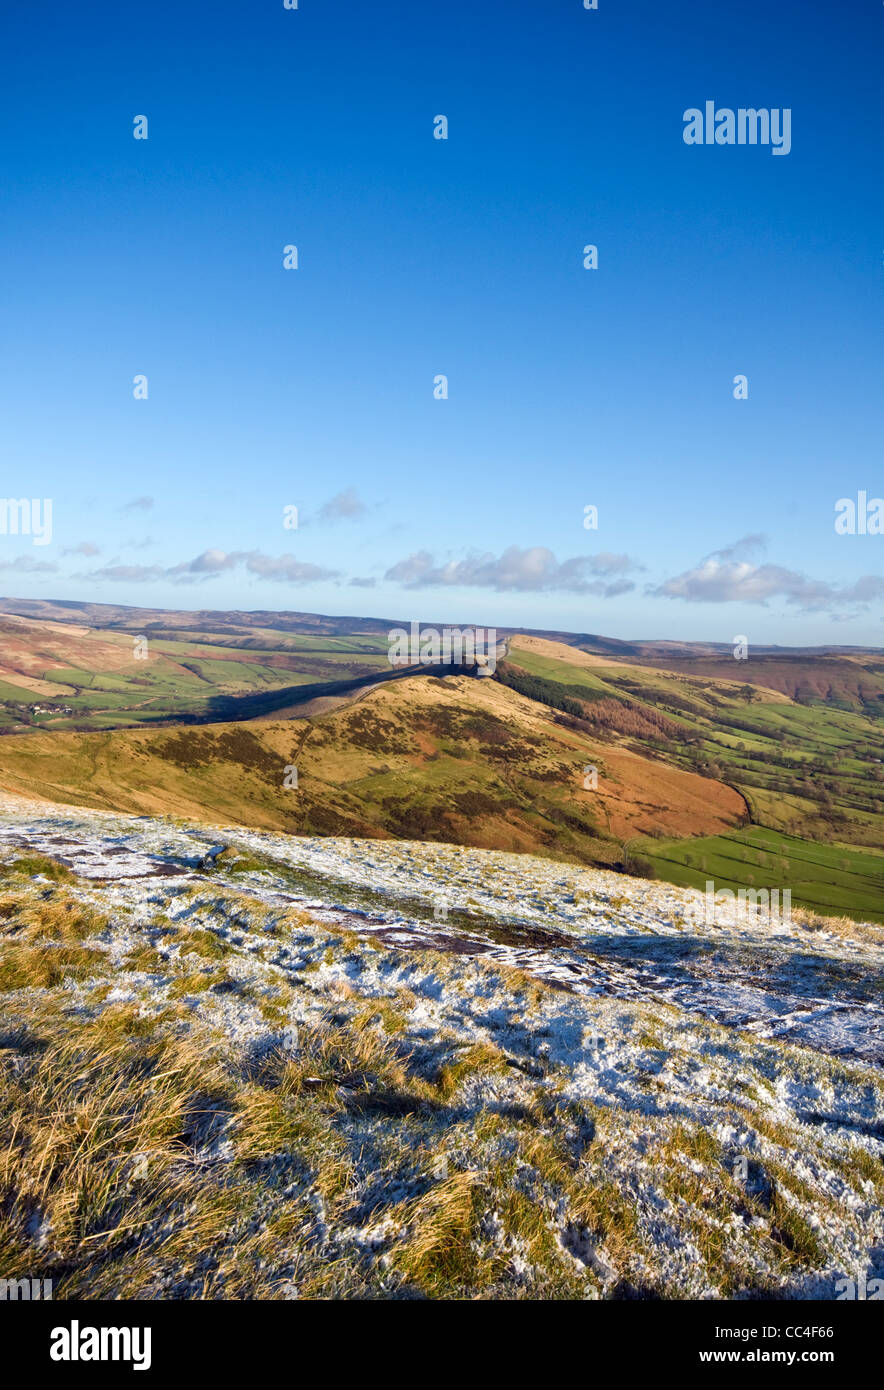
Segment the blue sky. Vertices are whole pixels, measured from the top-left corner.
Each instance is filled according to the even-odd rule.
[[[53,499],[52,543],[0,534],[0,590],[8,595],[194,608],[274,608],[724,641],[882,644],[884,536],[835,534],[836,500],[884,494],[881,387],[884,232],[879,84],[884,7],[753,0],[738,7],[601,0],[595,12],[575,0],[371,0],[179,4],[21,7],[3,18],[0,432],[4,496]],[[710,99],[719,107],[790,108],[793,148],[685,145],[683,112]],[[598,245],[599,269],[583,269],[585,244]],[[283,269],[285,245],[298,245],[298,270]],[[149,139],[133,139],[134,116],[147,115]],[[449,117],[449,139],[432,138],[436,115]],[[748,377],[748,400],[733,399],[735,375]],[[299,529],[283,528],[284,507],[298,506]],[[448,400],[433,398],[436,375],[448,376]],[[138,374],[148,376],[148,400],[132,398]],[[598,507],[599,529],[584,529],[585,506]]]

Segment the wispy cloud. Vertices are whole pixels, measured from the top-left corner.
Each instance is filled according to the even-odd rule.
[[[76,579],[126,583],[131,582],[147,583],[167,577],[168,571],[161,566],[150,566],[112,563],[95,570],[79,573],[72,576]]]
[[[152,496],[144,495],[136,498],[127,503],[122,509],[124,511],[147,511],[152,509],[154,505],[154,499]]]
[[[315,582],[339,577],[339,571],[297,560],[293,554],[284,554],[277,557],[268,556],[258,551],[236,553],[238,562],[243,564],[247,571],[261,579],[281,581],[298,584]]]
[[[654,597],[679,598],[689,602],[723,603],[742,602],[763,605],[774,599],[779,599],[803,611],[816,612],[845,607],[862,608],[884,596],[884,576],[866,575],[849,585],[838,585],[811,578],[799,572],[771,563],[755,564],[740,557],[763,546],[763,537],[749,536],[721,550],[713,552],[692,568],[647,590]]]
[[[539,592],[564,591],[610,598],[632,590],[636,585],[624,575],[642,567],[625,555],[604,552],[593,556],[578,556],[558,562],[552,551],[542,546],[524,548],[509,546],[498,558],[490,554],[468,556],[464,559],[438,564],[427,550],[414,552],[387,570],[385,579],[411,589],[435,587],[467,587],[488,588],[500,591]]]
[[[94,542],[82,542],[73,547],[67,548],[62,551],[62,556],[71,555],[82,555],[88,557],[93,557],[100,554],[100,548]]]
[[[56,563],[35,560],[28,556],[20,556],[11,561],[0,561],[0,571],[26,573],[42,573],[57,572],[58,568]]]
[[[334,521],[344,519],[355,519],[365,514],[368,509],[354,487],[350,487],[336,495],[323,504],[319,510],[318,516],[321,521]]]
[[[742,537],[730,545],[712,553],[715,558],[725,562],[746,560],[750,556],[766,549],[767,545],[767,538],[761,533],[751,533]]]
[[[195,583],[240,568],[259,579],[294,584],[305,584],[339,577],[338,571],[301,561],[291,554],[285,554],[275,557],[266,555],[259,551],[226,551],[212,547],[190,560],[170,567],[113,563],[74,577],[107,582],[134,582],[147,583],[166,579],[176,583]]]

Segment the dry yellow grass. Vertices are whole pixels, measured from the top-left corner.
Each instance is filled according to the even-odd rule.
[[[621,1288],[680,1298],[695,1279],[706,1297],[756,1291],[767,1281],[798,1279],[832,1260],[832,1233],[854,1208],[831,1193],[853,1191],[865,1222],[884,1189],[875,1152],[783,1121],[772,1090],[773,1064],[800,1080],[853,1089],[878,1113],[881,1077],[844,1060],[828,1062],[695,1022],[684,1041],[685,1016],[672,1006],[637,1007],[623,1023],[616,1086],[604,1105],[573,1089],[575,1074],[592,1084],[595,1066],[584,1040],[593,1008],[492,961],[383,949],[228,888],[177,889],[130,923],[120,952],[118,908],[110,921],[89,902],[105,902],[100,890],[49,879],[46,863],[0,874],[0,1264],[5,1277],[51,1276],[57,1297],[238,1298],[324,1297],[617,1297]],[[763,1202],[746,1194],[712,1128],[669,1106],[676,1076],[700,1065],[724,1094],[715,1116],[746,1135],[770,1186]],[[580,1070],[547,1046],[562,1010]],[[296,942],[298,965],[288,974],[275,963],[278,950]],[[688,1246],[692,1257],[674,1276],[667,1256]],[[647,1081],[649,1105],[622,1087]],[[662,1074],[640,1071],[648,1061],[668,1065]],[[709,1108],[705,1083],[696,1110]]]

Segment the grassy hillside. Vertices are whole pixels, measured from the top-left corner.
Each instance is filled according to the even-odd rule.
[[[494,682],[463,677],[413,678],[376,688],[355,704],[307,722],[272,721],[105,734],[41,733],[0,741],[0,786],[62,802],[156,814],[190,815],[300,833],[395,836],[545,853],[587,863],[625,864],[624,841],[659,831],[673,837],[718,833],[745,821],[745,803],[736,791],[689,772],[640,758],[626,748],[604,747],[581,731],[560,726],[552,712]],[[286,766],[298,766],[298,790],[284,787]],[[597,767],[598,788],[584,787],[587,766]]]
[[[867,714],[874,718],[884,717],[884,660],[871,654],[857,655],[824,654],[814,655],[755,654],[750,652],[749,659],[736,664],[732,655],[721,657],[668,657],[666,664],[676,673],[697,680],[733,680],[735,665],[740,673],[740,679],[755,685],[761,690],[781,692],[802,705],[821,705]]]
[[[717,888],[790,888],[793,902],[827,915],[839,912],[877,922],[884,922],[884,856],[841,846],[810,843],[756,825],[717,836],[649,844],[644,848],[660,878],[676,884],[703,889],[710,878]]]
[[[807,839],[884,849],[884,721],[830,704],[800,704],[784,693],[753,684],[752,663],[733,662],[724,667],[731,679],[690,676],[675,670],[624,664],[580,653],[559,644],[516,637],[498,674],[532,697],[560,708],[561,714],[602,739],[625,739],[634,750],[713,777],[741,790],[757,823]]]
[[[594,864],[616,864],[686,882],[765,886],[762,858],[774,845],[733,837],[747,824],[810,849],[775,855],[793,877],[774,880],[811,908],[875,915],[881,884],[860,849],[884,851],[884,722],[876,716],[882,667],[871,654],[764,654],[741,663],[716,652],[659,644],[656,664],[648,664],[647,645],[587,640],[586,649],[535,634],[510,636],[494,682],[425,672],[406,677],[388,667],[386,637],[376,621],[348,633],[310,615],[176,614],[115,609],[97,627],[58,618],[5,614],[0,621],[0,732],[25,736],[0,738],[0,786],[74,803],[153,813],[191,815],[298,833],[394,836],[542,853]],[[135,658],[134,637],[148,635],[147,660]],[[299,789],[285,787],[285,768],[297,765]],[[685,842],[699,837],[709,842],[695,852]]]
[[[238,700],[261,697],[272,706],[274,691],[291,693],[301,685],[343,682],[389,670],[386,639],[369,636],[310,636],[258,628],[241,633],[179,632],[173,627],[136,625],[131,632],[101,631],[74,624],[6,616],[0,618],[0,732],[17,732],[37,726],[61,730],[107,729],[180,720],[239,717]],[[136,656],[135,638],[147,637],[145,656]],[[285,693],[276,703],[287,704]]]

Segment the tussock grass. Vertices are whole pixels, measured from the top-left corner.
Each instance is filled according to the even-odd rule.
[[[608,1256],[622,1267],[627,1267],[641,1250],[637,1214],[634,1206],[618,1185],[611,1181],[602,1181],[597,1184],[586,1182],[575,1192],[573,1211],[579,1222],[600,1239]]]
[[[56,882],[71,883],[76,882],[76,876],[68,867],[57,860],[45,854],[30,853],[10,861],[0,862],[0,879],[29,878],[39,875]]]
[[[402,1034],[407,1024],[408,1016],[414,1006],[414,997],[409,990],[398,991],[396,999],[384,999],[372,1000],[360,1007],[352,1019],[352,1025],[357,1028],[365,1028],[378,1024],[388,1035]]]
[[[27,945],[4,945],[0,951],[0,994],[19,990],[52,988],[69,980],[84,980],[96,975],[107,973],[108,965],[105,953],[79,946],[51,945],[25,946]]]
[[[78,942],[101,934],[108,926],[107,918],[65,891],[52,888],[36,894],[32,891],[10,892],[0,895],[0,945],[9,940],[28,944],[45,941],[55,941],[65,943]]]
[[[176,1208],[199,1199],[199,1189],[188,1172],[188,1162],[211,1129],[212,1120],[231,1093],[231,1084],[205,1050],[190,1041],[161,1035],[154,1020],[143,1020],[129,1008],[113,1008],[86,1025],[59,1024],[53,1037],[35,1036],[33,1050],[20,1054],[22,1066],[3,1081],[0,1104],[0,1263],[14,1274],[28,1267],[31,1228],[36,1220],[51,1233],[51,1267],[61,1279],[81,1266],[111,1260],[129,1248],[136,1234],[175,1218]]]
[[[790,914],[793,922],[809,932],[820,932],[847,940],[853,940],[880,945],[884,944],[884,925],[875,923],[858,921],[846,916],[826,916],[810,909],[799,907],[793,907]]]
[[[662,1148],[661,1155],[666,1162],[681,1153],[699,1163],[709,1166],[721,1166],[722,1158],[722,1148],[720,1142],[705,1128],[698,1126],[690,1126],[683,1123],[677,1123],[670,1128],[666,1142]]]
[[[309,1172],[314,1187],[326,1200],[334,1200],[347,1192],[352,1176],[352,1166],[345,1141],[335,1128],[332,1117],[335,1108],[323,1103],[324,1096],[310,1095],[296,1069],[283,1068],[275,1086],[247,1085],[238,1095],[233,1131],[238,1161],[247,1167],[273,1159],[286,1160],[295,1171]]]
[[[721,1141],[683,1108],[669,1109],[670,1077],[649,1078],[646,1106],[586,1100],[548,1046],[563,996],[507,968],[434,952],[406,953],[290,917],[232,891],[175,891],[168,909],[132,926],[120,961],[107,921],[67,885],[8,877],[0,887],[0,989],[9,1024],[0,1034],[0,1271],[54,1278],[57,1297],[426,1297],[619,1297],[622,1293],[725,1296],[795,1279],[833,1259],[829,1230],[842,1215],[813,1172],[884,1196],[884,1170],[873,1148],[782,1121],[764,1078],[787,1066],[796,1079],[852,1088],[872,1113],[881,1097],[870,1069],[809,1059],[801,1050],[753,1044],[744,1064],[753,1077],[727,1106],[726,1120],[754,1132],[769,1188],[761,1202],[736,1181]],[[660,1009],[624,1014],[620,1036],[628,1060],[667,1045]],[[713,1028],[691,1032],[693,1053],[726,1072],[726,1050]],[[236,945],[238,931],[269,936],[248,952]],[[283,935],[296,944],[297,965],[286,975]],[[428,1030],[423,1021],[446,993],[449,1007]],[[490,1023],[505,998],[511,1035]],[[676,1277],[666,1272],[671,1251],[689,1255]],[[137,1003],[107,1002],[111,990],[138,994]],[[583,1056],[588,1014],[573,1029]],[[679,1065],[688,1058],[680,1039],[668,1049]],[[799,1169],[794,1159],[809,1147],[815,1159]],[[628,1073],[634,1099],[644,1073]]]
[[[229,943],[213,931],[197,928],[190,928],[183,934],[179,948],[179,954],[183,956],[192,954],[211,959],[220,959],[229,954],[232,949]]]
[[[440,1296],[469,1287],[481,1287],[483,1271],[478,1265],[471,1245],[477,1216],[477,1176],[469,1172],[459,1172],[442,1181],[404,1207],[399,1214],[407,1232],[404,1241],[398,1245],[392,1258],[393,1266],[407,1282],[415,1284],[426,1296]]]
[[[448,1100],[454,1096],[466,1080],[479,1075],[506,1074],[507,1069],[505,1055],[492,1043],[482,1042],[468,1047],[464,1050],[452,1061],[445,1064],[438,1074],[437,1085],[442,1098]]]
[[[846,1154],[829,1158],[830,1164],[849,1181],[854,1188],[870,1183],[879,1202],[884,1203],[884,1159],[869,1152],[858,1144],[851,1144]]]
[[[825,1252],[819,1237],[802,1214],[797,1211],[779,1192],[775,1191],[773,1201],[774,1222],[771,1227],[771,1236],[786,1251],[782,1261],[789,1266],[804,1268],[820,1268],[825,1262]]]
[[[176,975],[168,987],[168,993],[170,997],[180,999],[190,995],[198,995],[206,992],[215,985],[224,983],[229,978],[225,971],[221,970],[213,971],[197,971]]]
[[[149,973],[164,973],[168,968],[168,962],[154,947],[143,943],[128,953],[124,959],[125,970]]]

